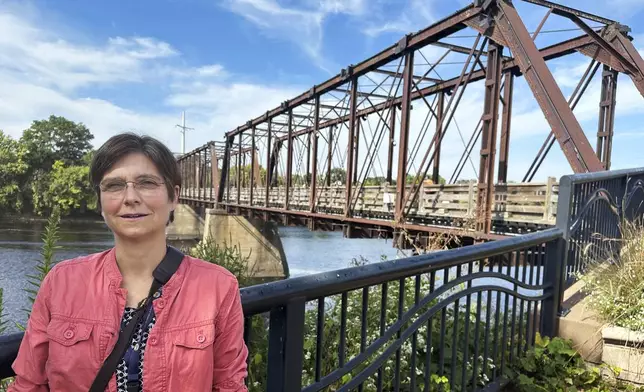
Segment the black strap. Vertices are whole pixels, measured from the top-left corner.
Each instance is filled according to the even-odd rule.
[[[154,279],[148,296],[143,305],[138,308],[130,321],[120,333],[116,344],[114,348],[103,364],[88,392],[104,392],[109,382],[124,354],[130,344],[134,334],[134,330],[142,317],[147,306],[151,303],[151,299],[161,286],[165,284],[178,269],[185,255],[174,247],[168,246],[166,254],[162,261],[153,272]]]

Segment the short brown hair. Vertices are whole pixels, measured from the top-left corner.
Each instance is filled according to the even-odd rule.
[[[175,195],[175,185],[181,187],[181,178],[180,169],[177,160],[169,149],[161,141],[149,136],[141,136],[128,132],[116,135],[107,140],[95,153],[90,166],[90,181],[97,194],[99,209],[100,207],[100,189],[99,185],[105,175],[115,163],[127,155],[134,153],[141,153],[151,160],[159,171],[165,183],[169,199],[174,199]],[[170,222],[174,221],[174,211],[170,215]]]

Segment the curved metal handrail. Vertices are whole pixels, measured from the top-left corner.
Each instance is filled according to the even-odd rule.
[[[610,192],[604,188],[599,188],[593,192],[590,197],[586,202],[579,213],[575,218],[574,222],[569,226],[569,230],[570,236],[579,229],[581,221],[585,216],[593,205],[597,202],[603,202],[607,203],[611,211],[618,217],[620,216],[619,208],[617,206],[610,198]]]
[[[624,200],[622,207],[622,211],[623,211],[629,206],[631,202],[633,197],[638,190],[640,190],[644,193],[644,182],[642,179],[638,179],[635,183],[632,188],[627,194]],[[627,181],[630,181],[630,177],[629,180]]]
[[[315,383],[308,386],[301,392],[311,392],[320,390],[339,380],[346,374],[352,371],[379,350],[411,319],[413,315],[443,294],[447,292],[461,284],[469,282],[476,279],[485,278],[497,278],[516,285],[525,289],[529,289],[534,291],[547,289],[553,286],[551,284],[539,285],[531,285],[520,281],[510,276],[498,272],[484,271],[462,276],[442,285],[424,297],[415,305],[408,310],[393,324],[385,331],[385,333],[366,348],[362,353],[353,358],[342,367],[333,371]],[[529,297],[501,286],[486,285],[476,287],[492,287],[491,291],[505,291],[506,293],[513,294],[520,299],[529,300],[539,300],[543,295],[539,297]],[[462,290],[439,302],[428,310],[436,308],[441,309],[452,303],[449,299],[468,290]]]
[[[501,292],[512,296],[516,299],[520,299],[530,301],[540,301],[548,298],[551,295],[544,294],[540,296],[531,297],[523,295],[501,286],[486,285],[484,286],[478,286],[469,288],[454,294],[429,309],[424,313],[413,323],[401,333],[401,336],[392,343],[378,358],[374,360],[363,370],[340,388],[337,392],[344,391],[348,391],[356,388],[375,372],[389,358],[400,348],[405,341],[433,316],[445,307],[443,304],[450,304],[463,297],[472,294],[487,291]],[[308,388],[302,391],[308,390]]]
[[[621,177],[630,177],[644,175],[644,166],[639,168],[636,168],[615,170],[584,173],[579,173],[563,176],[560,182],[569,181],[573,184],[579,184],[613,179]]]
[[[244,309],[247,315],[262,313],[270,310],[276,306],[286,305],[292,298],[300,297],[307,301],[338,294],[347,291],[375,285],[428,272],[434,270],[449,268],[468,262],[492,257],[543,244],[562,237],[563,233],[558,227],[501,240],[468,246],[466,247],[366,265],[325,272],[247,287],[241,290]]]

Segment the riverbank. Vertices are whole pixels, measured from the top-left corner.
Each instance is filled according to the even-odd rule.
[[[14,212],[11,212],[0,216],[0,222],[35,222],[44,223],[48,220],[48,215],[44,215],[42,216],[31,213],[22,214],[18,214]],[[77,223],[103,223],[103,219],[99,212],[87,212],[83,213],[77,213],[64,217],[62,221]]]

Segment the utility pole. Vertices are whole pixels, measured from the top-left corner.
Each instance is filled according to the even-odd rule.
[[[180,131],[182,135],[181,142],[181,154],[185,154],[185,134],[186,130],[192,130],[195,128],[190,128],[186,127],[185,122],[185,111],[183,111],[182,114],[182,121],[181,125],[175,125],[181,129]]]

